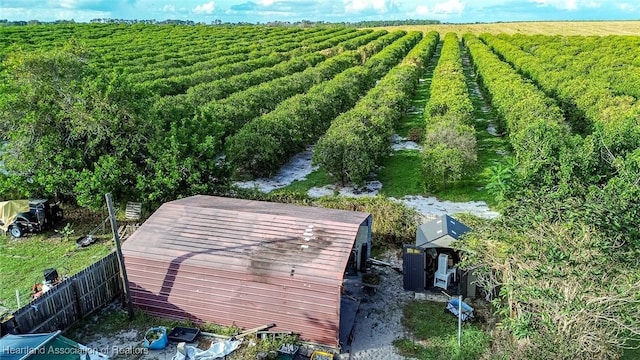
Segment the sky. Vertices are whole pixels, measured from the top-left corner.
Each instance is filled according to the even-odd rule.
[[[276,21],[286,21],[293,22],[303,20],[333,22],[351,22],[373,20],[429,19],[449,23],[493,22],[559,20],[640,20],[640,2],[636,0],[610,1],[602,0],[403,0],[0,0],[0,19],[53,21],[58,20],[73,20],[77,22],[86,22],[96,18],[155,20],[177,19],[209,23],[215,21],[261,23]]]

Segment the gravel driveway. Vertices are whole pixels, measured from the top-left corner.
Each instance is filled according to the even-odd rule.
[[[371,272],[380,275],[380,283],[375,294],[365,297],[361,302],[360,309],[356,317],[353,334],[353,338],[348,356],[343,355],[340,359],[359,360],[384,360],[407,359],[397,353],[392,342],[399,338],[408,336],[401,323],[403,305],[413,299],[413,293],[403,290],[403,276],[392,268],[373,266]],[[397,253],[387,253],[381,260],[389,263],[398,268],[402,269],[402,262]]]

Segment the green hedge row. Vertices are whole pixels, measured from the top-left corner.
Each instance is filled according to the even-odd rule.
[[[157,69],[167,69],[178,75],[205,69],[208,61],[237,53],[254,53],[263,50],[267,47],[276,47],[284,44],[277,39],[283,37],[288,40],[297,43],[309,37],[317,36],[317,32],[267,32],[263,34],[252,32],[247,32],[234,39],[232,35],[222,31],[218,33],[212,33],[208,36],[203,35],[199,38],[191,39],[185,34],[171,32],[164,35],[173,40],[158,39],[156,34],[146,36],[141,35],[132,37],[128,34],[120,40],[124,43],[122,48],[113,48],[114,41],[101,43],[105,50],[100,52],[105,55],[99,59],[103,65],[108,66],[111,61],[115,66],[120,66],[134,73],[143,73]],[[182,71],[181,68],[188,68],[193,67],[190,71]],[[117,57],[121,52],[125,52],[122,56]]]
[[[132,75],[134,81],[144,83],[152,92],[161,96],[183,94],[191,87],[200,84],[266,67],[272,66],[280,62],[290,59],[293,54],[286,53],[301,46],[301,42],[293,35],[288,37],[274,38],[272,44],[266,43],[257,51],[250,53],[234,53],[227,56],[218,57],[214,54],[209,55],[211,60],[204,62],[200,62],[188,67],[161,67],[153,72],[136,75]],[[287,50],[282,52],[279,48],[283,44],[287,46]],[[322,46],[331,46],[332,42],[326,43]],[[234,50],[243,46],[234,46]]]
[[[371,31],[362,31],[357,33],[353,31],[343,35],[337,34],[322,35],[304,33],[304,37],[298,34],[291,35],[281,39],[276,36],[251,43],[241,42],[226,45],[218,50],[206,53],[172,59],[148,65],[145,64],[127,69],[135,81],[141,82],[195,75],[201,72],[205,73],[223,65],[252,60],[275,54],[282,55],[287,59],[300,54],[302,48],[306,53],[327,48],[349,39],[371,33]],[[311,47],[303,44],[310,39],[320,39]],[[286,49],[281,46],[285,45]]]
[[[310,66],[314,66],[323,61],[329,56],[337,55],[332,51],[323,51],[328,48],[322,44],[309,47],[309,49],[318,49],[320,51],[293,56],[290,60],[279,63],[272,67],[259,68],[259,69],[211,82],[207,82],[196,85],[188,89],[185,96],[185,101],[196,107],[200,105],[214,100],[223,98],[231,94],[245,89],[249,87],[297,72],[301,71]],[[385,30],[373,32],[345,41],[339,41],[341,49],[353,50],[372,41],[387,33]],[[337,38],[333,38],[330,43],[334,43]],[[379,44],[379,42],[373,42]]]
[[[162,97],[156,101],[156,108],[161,118],[176,120],[185,117],[205,121],[205,126],[215,127],[214,131],[219,139],[225,138],[226,134],[235,132],[238,128],[251,119],[274,109],[277,104],[288,97],[305,91],[313,85],[329,79],[349,67],[358,65],[363,51],[378,51],[396,39],[402,36],[402,32],[388,33],[382,29],[343,43],[344,47],[351,47],[365,42],[358,51],[340,52],[343,48],[327,52],[322,51],[295,57],[291,60],[279,63],[273,67],[265,68],[194,86],[184,94]]]
[[[502,61],[483,43],[475,35],[465,34],[464,41],[469,50],[478,75],[484,87],[489,93],[492,105],[504,122],[509,134],[509,140],[513,148],[520,179],[526,184],[541,186],[545,184],[554,185],[561,171],[561,159],[564,155],[571,134],[562,112],[555,102],[534,85],[524,79],[508,64]]]
[[[225,98],[218,101],[213,101],[196,108],[189,102],[184,102],[179,98],[163,98],[158,104],[164,117],[172,118],[190,116],[191,112],[197,112],[194,120],[200,122],[203,129],[210,129],[209,134],[217,139],[217,143],[221,145],[227,136],[235,133],[245,124],[252,119],[267,113],[275,109],[279,103],[290,97],[304,92],[315,85],[331,79],[337,74],[351,67],[359,65],[361,61],[361,53],[357,50],[344,52],[303,71],[262,83],[232,94]],[[373,41],[378,51],[402,36],[404,32],[399,31],[384,35]],[[172,115],[166,112],[172,110]]]
[[[543,89],[557,97],[568,113],[576,113],[580,116],[573,118],[573,126],[585,135],[583,150],[584,164],[580,165],[582,172],[593,172],[592,176],[609,178],[617,171],[611,163],[611,157],[624,157],[640,147],[640,102],[632,96],[616,94],[607,82],[592,78],[584,71],[579,71],[583,66],[578,62],[574,63],[568,62],[561,67],[554,65],[552,58],[534,56],[521,50],[505,41],[490,35],[482,35],[482,39],[486,42],[498,53],[522,72],[534,79]],[[606,154],[607,161],[602,161],[602,154]]]
[[[474,123],[474,110],[467,87],[462,61],[460,45],[457,35],[453,33],[446,33],[439,60],[434,70],[429,99],[425,107],[426,128],[423,141],[422,162],[427,187],[432,189],[451,181],[456,181],[473,168],[477,161],[477,148]]]
[[[368,60],[365,65],[349,69],[331,80],[315,86],[306,93],[294,96],[281,103],[274,111],[251,121],[228,140],[227,156],[233,168],[240,172],[258,176],[267,175],[274,172],[294,154],[304,150],[305,146],[314,142],[329,128],[331,122],[336,116],[352,107],[368,88],[374,86],[374,81],[382,71],[387,72],[393,64],[398,63],[416,44],[422,37],[422,32],[411,32],[396,41]]]
[[[344,183],[351,182],[361,184],[390,152],[390,138],[396,125],[409,105],[420,75],[424,70],[425,64],[433,54],[439,38],[437,32],[431,32],[424,37],[419,44],[409,52],[403,62],[395,67],[349,111],[337,116],[327,131],[318,141],[313,151],[313,160],[318,166],[339,179]]]
[[[640,59],[634,49],[640,48],[640,36],[549,36],[539,35],[533,36],[500,34],[498,37],[518,47],[555,68],[564,69],[568,67],[576,70],[576,76],[588,78],[598,85],[606,85],[615,95],[630,95],[637,99],[640,98]]]

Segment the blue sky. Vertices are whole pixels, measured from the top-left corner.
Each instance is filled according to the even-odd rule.
[[[304,20],[338,22],[346,21],[410,19],[432,19],[453,23],[511,21],[559,20],[640,20],[640,3],[636,0],[613,1],[597,0],[476,0],[472,1],[458,0],[252,0],[0,0],[0,19],[17,20],[74,20],[78,22],[85,22],[95,18],[140,19],[178,19],[209,23],[218,19],[224,22],[244,22],[295,21]]]

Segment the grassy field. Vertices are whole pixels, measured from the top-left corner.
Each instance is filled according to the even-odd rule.
[[[43,281],[43,270],[50,268],[55,268],[60,276],[73,275],[111,252],[114,246],[110,233],[101,233],[94,237],[97,242],[85,248],[78,247],[75,242],[76,239],[87,234],[100,224],[102,215],[82,210],[69,211],[65,208],[65,218],[58,228],[64,227],[67,223],[72,225],[74,233],[66,238],[59,233],[52,231],[35,235],[27,235],[19,239],[15,239],[8,235],[0,234],[0,299],[0,306],[12,310],[18,309],[16,290],[19,294],[21,305],[28,303],[30,299],[32,286]],[[105,231],[110,232],[108,223]]]
[[[464,323],[462,328],[461,347],[458,347],[457,338],[458,321],[456,317],[445,309],[443,303],[427,301],[413,301],[404,306],[402,324],[412,333],[412,338],[400,338],[393,343],[401,354],[422,360],[457,359],[479,359],[489,349],[490,337],[476,324]]]
[[[485,33],[528,34],[557,35],[594,35],[598,36],[615,35],[636,35],[640,34],[640,21],[547,21],[545,22],[512,22],[490,23],[466,24],[442,24],[432,25],[410,26],[384,27],[384,29],[391,30],[401,29],[410,30],[415,30],[427,32],[432,31],[438,31],[442,35],[448,32],[455,32],[460,35],[468,32],[476,34]]]

